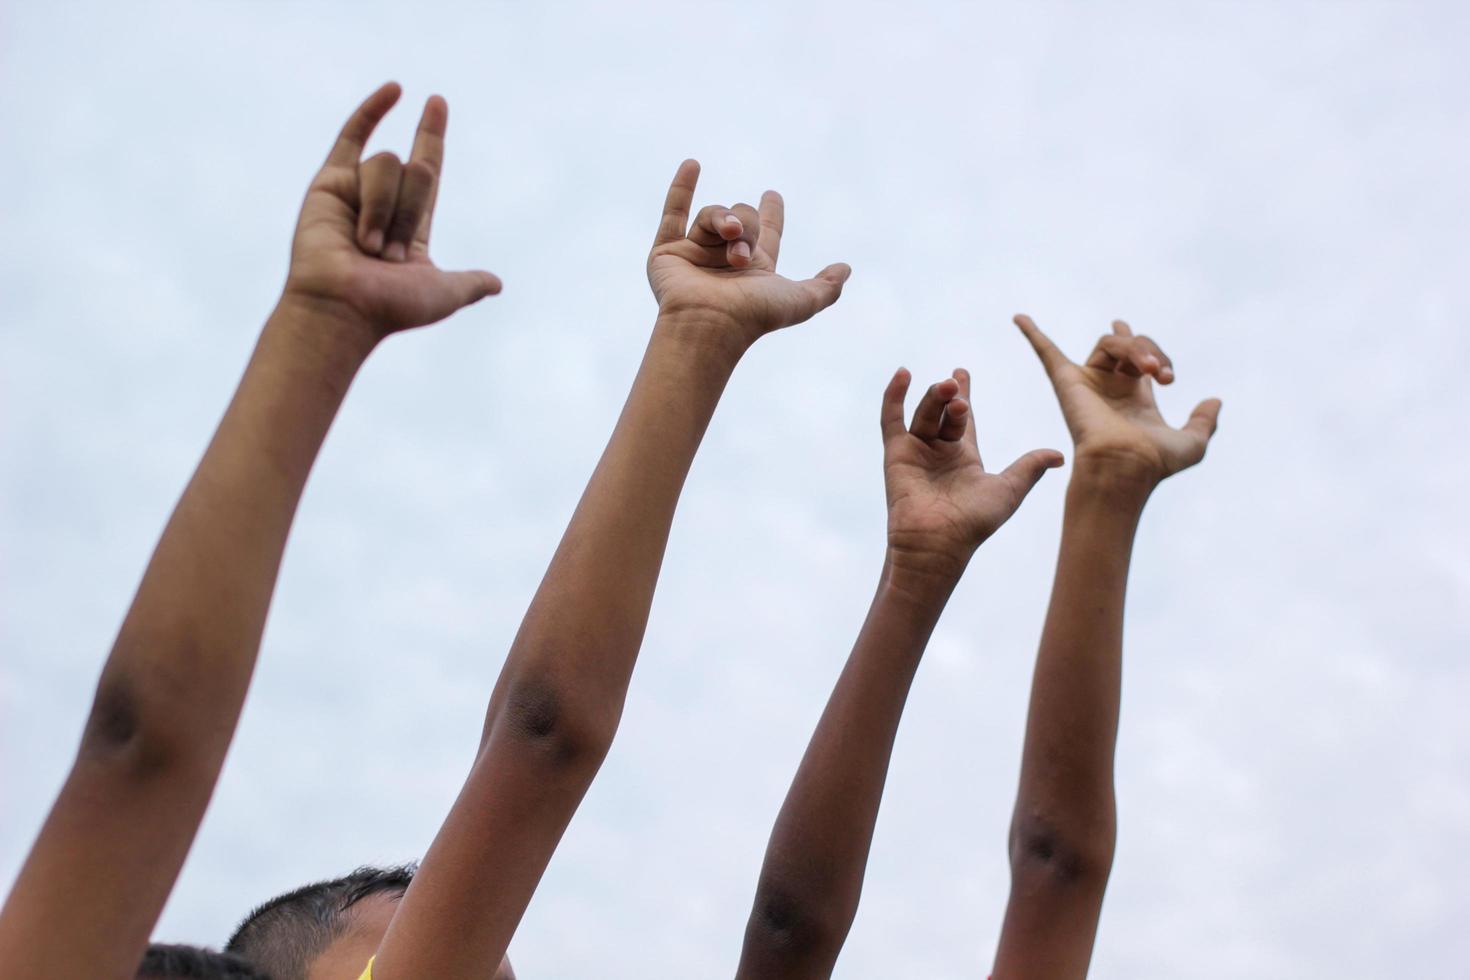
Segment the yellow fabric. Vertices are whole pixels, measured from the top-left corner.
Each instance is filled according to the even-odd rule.
[[[364,971],[358,980],[372,980],[372,967],[375,957],[370,959]]]

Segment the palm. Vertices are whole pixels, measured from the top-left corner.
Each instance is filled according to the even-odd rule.
[[[1057,391],[1067,423],[1079,452],[1105,456],[1132,456],[1166,476],[1192,465],[1203,457],[1206,438],[1203,434],[1169,426],[1158,409],[1150,379],[1145,377],[1136,378],[1095,367],[1072,365],[1057,382]]]
[[[501,288],[498,279],[486,271],[447,272],[436,267],[428,255],[429,234],[442,160],[448,106],[437,96],[427,102],[407,165],[390,153],[381,153],[365,161],[360,160],[364,144],[378,122],[398,98],[399,88],[391,82],[370,96],[350,118],[306,195],[293,243],[287,292],[340,310],[363,323],[378,337],[403,329],[433,323]]]
[[[1028,317],[1018,316],[1016,321],[1031,342],[1051,378],[1079,457],[1105,460],[1140,469],[1159,480],[1200,462],[1213,432],[1220,405],[1217,399],[1202,401],[1182,428],[1171,427],[1161,415],[1153,391],[1154,378],[1166,385],[1174,380],[1172,364],[1160,348],[1148,337],[1135,337],[1126,323],[1115,321],[1114,332],[1101,338],[1084,365],[1072,363]]]
[[[450,275],[439,269],[428,256],[427,242],[416,237],[403,260],[396,262],[365,253],[357,242],[358,209],[346,190],[317,181],[307,194],[293,246],[292,279],[301,289],[338,298],[356,313],[385,332],[430,324],[448,316],[460,307],[460,292]]]
[[[758,243],[746,268],[716,267],[711,263],[719,257],[707,253],[725,250],[723,245],[708,250],[687,240],[656,248],[649,259],[650,284],[661,309],[701,309],[716,311],[750,325],[756,336],[809,319],[815,311],[810,308],[806,286],[776,273],[774,259]]]
[[[1017,508],[1029,488],[1019,484],[1013,477],[985,472],[977,449],[967,441],[929,443],[906,432],[905,437],[887,450],[885,461],[885,485],[887,489],[890,537],[918,543],[956,543],[979,542],[990,536]]]
[[[1061,464],[1061,455],[1044,449],[1030,452],[999,474],[984,470],[969,407],[969,374],[962,370],[930,387],[915,410],[911,425],[904,427],[904,397],[910,380],[906,371],[899,370],[885,393],[883,416],[885,489],[887,494],[889,543],[897,552],[947,555],[965,557],[1012,515],[1046,468]]]
[[[771,190],[762,195],[759,211],[747,205],[704,207],[685,231],[700,168],[692,159],[681,165],[670,188],[660,227],[648,260],[648,279],[661,311],[730,326],[741,341],[747,344],[768,332],[805,321],[837,300],[849,271],[842,263],[831,265],[809,280],[792,280],[776,272],[785,218],[782,196]]]

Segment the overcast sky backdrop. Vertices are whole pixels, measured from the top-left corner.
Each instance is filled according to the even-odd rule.
[[[1025,309],[1079,358],[1115,315],[1159,339],[1179,369],[1162,405],[1176,422],[1203,396],[1224,398],[1221,429],[1205,465],[1164,485],[1145,514],[1131,582],[1119,771],[1120,841],[1094,962],[1097,978],[1452,977],[1470,961],[1470,569],[1465,385],[1470,366],[1470,15],[1463,4],[526,4],[25,3],[0,10],[0,493],[0,888],[12,879],[69,765],[98,671],[154,540],[218,418],[281,283],[299,198],[346,113],[387,77],[407,91],[373,145],[406,151],[421,100],[439,91],[451,101],[449,159],[435,232],[441,264],[493,268],[506,292],[445,324],[390,340],[362,373],[324,450],[295,524],[252,693],[217,795],[157,934],[218,945],[249,905],[307,880],[421,855],[464,777],[501,659],[623,400],[655,311],[642,268],[668,178],[686,155],[704,161],[700,202],[752,201],[773,186],[789,201],[783,270],[804,276],[837,259],[855,268],[841,303],[808,324],[761,342],[738,371],[689,479],[618,742],[550,868],[511,950],[523,978],[714,978],[732,972],[768,828],[871,595],[884,548],[877,400],[900,362],[926,383],[961,363],[974,370],[982,450],[999,463],[1035,446],[1071,447],[1043,375],[1008,317]],[[1007,889],[1005,842],[1035,642],[1050,584],[1066,471],[1051,474],[973,564],[934,638],[903,720],[859,916],[837,974],[850,978],[976,978],[990,963]]]

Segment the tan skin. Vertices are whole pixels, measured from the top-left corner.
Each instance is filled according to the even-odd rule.
[[[391,83],[378,90],[350,119],[306,195],[295,236],[286,288],[264,328],[237,391],[158,543],[104,668],[75,763],[0,913],[0,958],[7,978],[131,978],[197,830],[231,741],[251,676],[285,541],[307,476],[348,387],[369,353],[390,333],[436,322],[501,288],[489,272],[444,272],[427,257],[429,216],[439,167],[446,111],[442,98],[429,100],[410,165],[420,170],[417,197],[397,203],[387,222],[402,251],[392,258],[364,251],[358,240],[361,199],[369,185],[358,157],[375,124],[399,97]]]
[[[400,899],[384,894],[374,894],[355,904],[349,913],[347,930],[312,962],[307,973],[307,980],[357,980],[362,974],[363,966],[375,954],[398,908]],[[509,960],[505,958],[493,976],[493,980],[517,980]]]
[[[790,280],[776,272],[785,212],[780,195],[767,191],[759,205],[707,206],[689,222],[699,165],[686,160],[673,179],[647,266],[659,311],[645,355],[617,424],[512,645],[489,703],[479,751],[467,780],[381,941],[373,968],[373,980],[483,980],[493,976],[557,845],[611,746],[637,658],[678,498],[700,442],[731,373],[748,347],[769,332],[805,321],[837,300],[849,272],[845,265],[831,265],[810,280]]]
[[[1112,766],[1118,725],[1125,588],[1134,535],[1146,501],[1161,481],[1201,461],[1217,423],[1221,402],[1211,398],[1199,404],[1182,427],[1172,428],[1163,420],[1153,396],[1153,384],[1174,382],[1173,363],[1151,339],[1135,335],[1119,320],[1082,365],[1071,363],[1030,318],[1015,318],[1047,370],[1074,441],[1074,470],[1067,494],[1057,572],[1035,667],[1019,787],[1010,835],[1012,884],[994,968],[995,980],[1070,980],[1087,975],[1117,832]]]
[[[900,369],[884,393],[882,416],[885,486],[888,504],[888,545],[878,588],[867,618],[808,747],[771,834],[736,976],[746,979],[829,977],[857,910],[864,871],[894,740],[907,694],[932,629],[976,549],[1007,520],[1048,468],[1061,465],[1061,454],[1048,450],[1031,451],[999,474],[984,471],[969,407],[969,373],[963,370],[931,386],[920,401],[909,426],[904,426],[904,396],[909,384],[909,373]]]
[[[1117,723],[1123,596],[1133,532],[1147,496],[1161,480],[1200,461],[1217,421],[1219,401],[1203,401],[1179,430],[1166,425],[1156,406],[1150,383],[1173,383],[1173,364],[1155,344],[1118,321],[1083,366],[1069,362],[1027,317],[1017,318],[1053,381],[1076,446],[1056,584],[1038,659],[1012,841],[1013,884],[994,974],[1000,979],[1085,977],[1111,860],[1113,836],[1112,759]],[[907,430],[902,426],[903,371],[893,381],[884,401],[885,475],[889,506],[889,550],[870,614],[824,712],[773,830],[746,934],[737,976],[755,978],[817,978],[830,976],[858,906],[862,879],[894,739],[906,696],[929,635],[975,548],[1011,514],[1047,466],[1060,464],[1060,455],[1043,450],[1031,452],[998,477],[983,474],[968,410],[968,374],[959,371],[927,392]]]

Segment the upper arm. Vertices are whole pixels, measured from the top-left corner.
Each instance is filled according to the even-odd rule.
[[[527,684],[509,689],[465,785],[424,859],[383,940],[374,967],[374,980],[400,980],[420,976],[466,977],[499,963],[561,838],[611,743],[611,733],[591,714],[565,702],[559,688]]]
[[[0,957],[7,977],[101,976],[132,977],[194,837],[219,769],[137,722],[127,706],[100,692],[80,752],[0,914]]]

